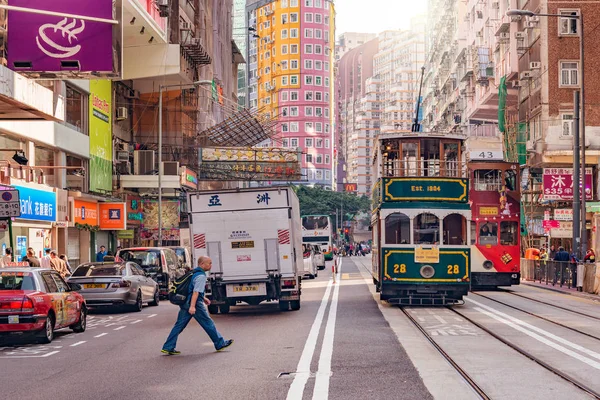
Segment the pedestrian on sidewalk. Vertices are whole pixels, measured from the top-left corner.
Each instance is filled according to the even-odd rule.
[[[193,317],[196,320],[209,336],[213,343],[216,350],[220,351],[228,347],[233,343],[233,339],[225,340],[217,330],[213,320],[210,317],[207,310],[207,306],[210,305],[210,300],[205,297],[204,292],[207,279],[206,274],[212,267],[212,261],[209,257],[201,256],[198,260],[198,267],[192,270],[193,275],[187,302],[180,307],[176,322],[162,348],[161,353],[169,355],[177,355],[181,353],[176,350],[176,344],[178,337],[188,324]]]
[[[9,262],[10,264],[12,261],[12,249],[10,248],[6,248],[5,251],[5,255],[0,257],[0,267],[7,267]]]
[[[28,262],[30,267],[35,268],[40,268],[41,265],[39,259],[35,256],[35,252],[33,248],[29,247],[26,253],[26,257],[22,260]]]
[[[41,258],[40,263],[41,267],[44,268],[50,268],[52,267],[51,263],[51,259],[50,255],[51,249],[47,248],[49,249],[45,249],[45,256]]]

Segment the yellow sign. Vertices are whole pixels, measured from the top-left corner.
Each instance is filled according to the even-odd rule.
[[[254,245],[254,241],[237,241],[231,243],[232,249],[237,249],[252,248],[256,247]]]
[[[415,263],[439,263],[439,248],[435,247],[426,248],[422,247],[416,247],[414,255]]]
[[[495,216],[499,214],[499,212],[498,207],[480,207],[479,209],[479,213],[480,215]]]

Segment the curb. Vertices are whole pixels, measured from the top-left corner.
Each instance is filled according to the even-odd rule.
[[[539,285],[526,282],[521,282],[521,285],[525,285],[531,287],[539,288],[540,289],[554,292],[568,295],[576,297],[583,298],[595,301],[600,301],[600,296],[592,294],[588,294],[579,292],[573,293],[574,292],[565,291],[551,287],[547,287]]]

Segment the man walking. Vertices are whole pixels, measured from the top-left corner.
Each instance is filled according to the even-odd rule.
[[[56,250],[52,250],[50,253],[51,261],[51,268],[58,272],[63,278],[65,280],[68,274],[69,276],[69,272],[64,261],[59,258],[58,259],[58,254]]]
[[[215,325],[208,313],[206,306],[210,304],[210,300],[204,297],[204,292],[207,278],[206,274],[212,267],[212,261],[209,257],[201,256],[198,260],[199,267],[193,270],[192,283],[190,287],[191,292],[188,296],[188,301],[183,305],[181,305],[176,322],[162,348],[161,353],[169,355],[177,355],[181,353],[175,349],[178,336],[186,327],[192,318],[196,320],[209,336],[213,343],[216,350],[220,351],[228,347],[233,343],[233,339],[225,340],[217,330]]]
[[[50,249],[46,249],[45,252],[45,256],[41,258],[40,263],[41,267],[44,268],[51,268],[52,266],[51,264]]]
[[[35,253],[33,248],[29,247],[27,250],[26,257],[21,261],[25,261],[28,262],[30,267],[35,268],[40,268],[41,264],[37,257],[35,257]]]
[[[104,245],[102,245],[100,246],[100,250],[96,255],[96,262],[102,262],[104,261],[104,257],[108,254]]]

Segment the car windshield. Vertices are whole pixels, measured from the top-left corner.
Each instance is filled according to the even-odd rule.
[[[106,276],[126,276],[126,270],[125,265],[82,265],[76,269],[72,275],[74,277],[83,277]]]
[[[36,290],[35,286],[35,282],[33,278],[33,274],[28,272],[2,272],[0,275],[0,291],[7,290]]]
[[[123,250],[119,252],[119,257],[125,261],[133,262],[145,269],[155,269],[160,270],[160,251],[156,250]]]
[[[186,258],[185,249],[183,248],[173,248],[177,256],[182,262],[186,262]]]

